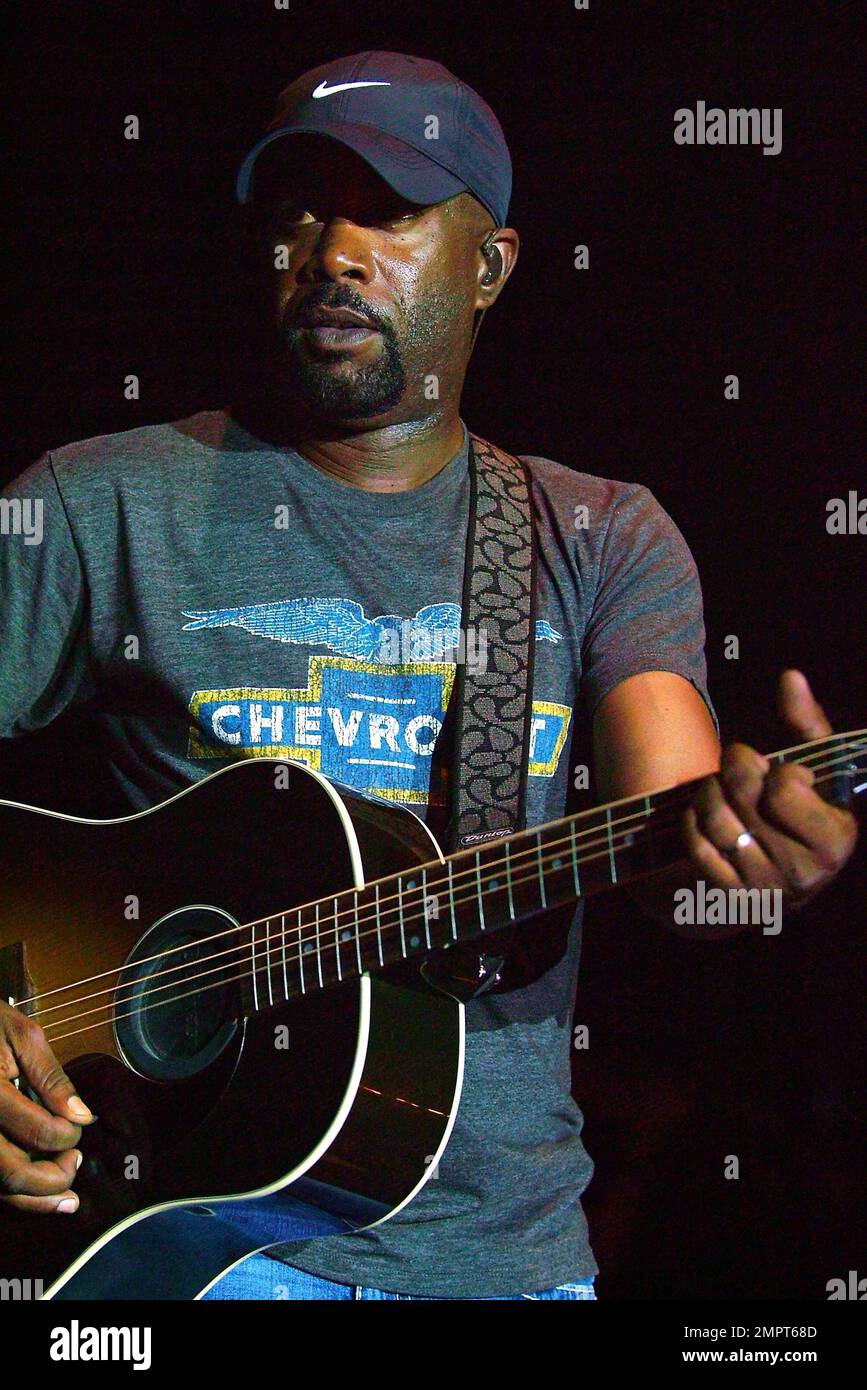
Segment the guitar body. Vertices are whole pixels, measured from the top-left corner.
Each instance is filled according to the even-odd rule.
[[[422,1187],[447,1142],[460,1094],[463,1056],[463,1007],[454,998],[425,984],[415,963],[294,997],[279,994],[280,968],[239,972],[236,927],[441,857],[437,844],[417,816],[355,795],[300,765],[257,758],[232,765],[152,811],[114,821],[84,821],[0,802],[0,994],[34,1015],[97,1121],[83,1132],[74,1216],[30,1216],[0,1206],[4,1275],[41,1282],[46,1298],[193,1298],[256,1246],[238,1229],[188,1209],[288,1190],[358,1226],[384,1219]]]

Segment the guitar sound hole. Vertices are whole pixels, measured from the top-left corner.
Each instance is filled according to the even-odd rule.
[[[230,1043],[238,1028],[238,1001],[237,978],[240,958],[239,937],[232,929],[238,925],[228,914],[214,907],[192,906],[175,911],[155,923],[138,942],[123,968],[115,995],[115,1032],[119,1046],[130,1066],[145,1076],[159,1080],[178,1080],[193,1076],[212,1063]]]

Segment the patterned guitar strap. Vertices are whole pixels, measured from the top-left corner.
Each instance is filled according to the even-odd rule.
[[[471,433],[469,439],[470,501],[462,609],[463,659],[457,666],[455,699],[457,715],[450,785],[450,815],[445,837],[447,852],[486,842],[524,827],[531,719],[536,597],[535,571],[536,553],[529,472],[519,460]],[[500,983],[503,957],[474,955],[478,973],[478,993]]]

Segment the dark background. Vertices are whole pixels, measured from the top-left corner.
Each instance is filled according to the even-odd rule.
[[[646,483],[676,520],[695,554],[705,591],[710,687],[727,737],[742,736],[767,750],[792,743],[774,720],[774,675],[789,664],[805,669],[838,729],[867,724],[862,612],[867,538],[826,534],[826,501],[866,485],[854,426],[860,394],[854,364],[855,177],[860,109],[850,5],[602,2],[581,13],[567,0],[472,6],[294,0],[287,15],[266,0],[79,3],[6,3],[14,28],[5,55],[2,103],[15,159],[4,195],[12,216],[7,406],[0,483],[49,447],[226,403],[245,286],[234,244],[234,171],[268,116],[274,93],[305,68],[367,47],[404,50],[440,60],[476,87],[500,115],[513,153],[516,186],[509,220],[523,237],[520,265],[480,335],[461,411],[472,428],[512,451],[542,454],[589,472]],[[837,885],[781,932],[715,945],[689,944],[644,921],[628,902],[612,896],[590,905],[576,1020],[590,1025],[591,1049],[576,1055],[576,1087],[598,1172],[585,1197],[604,1298],[824,1298],[827,1280],[866,1269],[863,1030],[864,847]],[[0,791],[74,810],[96,785],[81,739],[61,726],[2,755]],[[765,157],[759,147],[676,147],[672,113],[701,99],[709,105],[783,107],[783,152]],[[125,373],[141,376],[142,400],[123,400]],[[590,245],[591,271],[573,270],[573,247]],[[123,117],[140,116],[141,140],[123,140]],[[723,400],[723,377],[740,376],[741,400]],[[740,1180],[722,1179],[727,1154],[740,1157]],[[740,659],[724,659],[726,635],[740,637]]]

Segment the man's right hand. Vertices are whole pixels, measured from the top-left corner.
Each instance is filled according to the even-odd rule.
[[[76,1211],[79,1198],[70,1190],[82,1157],[77,1147],[83,1125],[91,1124],[95,1118],[80,1098],[51,1050],[40,1027],[21,1012],[0,1001],[0,1201],[21,1210],[43,1213]],[[13,1083],[16,1078],[22,1078],[38,1097],[41,1105],[21,1093]]]

